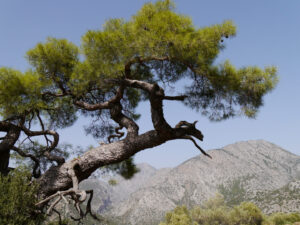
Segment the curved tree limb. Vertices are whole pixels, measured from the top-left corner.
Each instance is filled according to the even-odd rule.
[[[171,130],[171,127],[167,122],[164,117],[163,108],[163,103],[162,103],[165,96],[164,91],[157,83],[152,84],[144,81],[127,79],[122,79],[124,80],[115,80],[115,82],[121,82],[123,85],[136,88],[141,89],[145,91],[149,94],[150,103],[151,107],[151,116],[153,125],[156,130],[160,132],[164,133],[164,135],[170,135],[168,134]]]
[[[123,139],[112,143],[99,146],[86,152],[80,157],[75,159],[76,161],[76,176],[79,182],[89,177],[91,173],[100,167],[111,164],[120,162],[125,160],[137,153],[145,149],[154,147],[162,144],[170,140],[181,139],[185,136],[196,136],[196,138],[204,138],[200,131],[193,126],[179,126],[171,129],[169,135],[161,135],[161,133],[156,130],[152,130],[134,137],[135,138]],[[68,173],[70,167],[71,168],[75,161],[69,161],[60,166],[55,166],[51,168],[38,180],[41,187],[41,193],[45,196],[49,196],[55,194],[59,190],[66,190],[74,185]],[[51,176],[55,173],[55,179]]]
[[[17,153],[23,157],[30,158],[35,163],[33,169],[33,177],[35,178],[39,178],[41,174],[41,172],[39,168],[40,164],[40,160],[39,162],[38,158],[31,154],[23,152],[20,148],[13,146],[12,149],[13,150],[17,152]]]
[[[122,99],[123,95],[123,88],[119,88],[115,96],[114,96],[110,99],[107,101],[99,103],[94,104],[90,104],[86,102],[80,101],[75,99],[74,102],[74,104],[80,108],[88,111],[92,111],[104,109],[110,109],[112,105],[113,104],[118,102]]]
[[[40,114],[38,110],[36,110],[36,112],[40,125],[42,129],[42,131],[45,131],[45,127],[43,122],[40,116]],[[51,142],[48,138],[46,134],[43,135],[46,141],[47,147],[49,147],[49,143],[51,143]]]
[[[51,151],[55,149],[57,147],[59,140],[59,136],[57,132],[52,130],[33,131],[30,130],[24,126],[21,126],[21,129],[26,135],[31,137],[36,136],[41,136],[50,135],[53,137],[53,141],[51,141],[51,145],[47,147],[43,150],[43,154],[51,161],[56,161],[59,165],[64,163],[65,161],[65,159],[63,157],[52,154],[51,155]]]
[[[126,138],[134,137],[138,135],[139,128],[137,124],[130,118],[123,114],[122,109],[123,111],[123,108],[121,102],[120,103],[121,98],[116,100],[110,104],[110,111],[111,119],[112,119],[117,123],[118,123],[120,127],[125,127],[127,130],[127,134]],[[124,90],[124,86],[122,85],[118,88],[117,93],[118,96],[123,97]]]

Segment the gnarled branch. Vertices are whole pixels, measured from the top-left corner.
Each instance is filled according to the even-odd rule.
[[[53,136],[53,141],[52,141],[50,146],[46,147],[43,151],[43,154],[51,161],[56,161],[59,165],[64,163],[65,161],[65,159],[63,157],[52,154],[51,155],[51,151],[55,149],[57,147],[59,140],[59,136],[57,132],[52,130],[33,131],[30,130],[24,126],[21,126],[21,130],[28,136],[32,137],[35,136],[42,136],[49,135]]]
[[[202,153],[206,156],[212,159],[212,157],[201,148],[191,136],[186,135],[186,136],[181,137],[181,139],[186,139],[191,140],[196,147],[197,148],[202,152],[200,153]]]
[[[203,136],[202,132],[197,129],[196,128],[195,126],[198,121],[194,121],[193,123],[190,123],[186,121],[180,121],[175,127],[175,129],[186,129],[188,134],[193,136],[201,141],[203,141],[204,136]]]

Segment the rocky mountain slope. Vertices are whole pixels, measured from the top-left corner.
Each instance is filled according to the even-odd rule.
[[[110,199],[115,199],[109,204],[103,202],[98,205],[98,211],[112,218],[116,219],[117,224],[156,224],[161,221],[166,212],[171,210],[177,205],[186,205],[190,207],[195,205],[199,205],[209,198],[213,196],[218,192],[223,194],[228,204],[233,205],[245,200],[255,201],[266,213],[277,211],[298,211],[300,199],[299,193],[300,171],[300,156],[295,155],[271,143],[261,140],[258,141],[252,141],[240,142],[226,146],[221,149],[212,150],[208,153],[212,156],[212,159],[200,155],[191,159],[172,169],[155,170],[146,165],[141,165],[141,173],[131,180],[127,181],[123,181],[119,178],[119,184],[115,187],[109,187]],[[107,195],[103,194],[102,199],[107,199]]]

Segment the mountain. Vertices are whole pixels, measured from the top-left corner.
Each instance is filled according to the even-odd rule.
[[[171,169],[165,168],[159,170],[145,163],[137,165],[139,172],[135,174],[133,178],[127,180],[122,177],[118,175],[113,176],[109,175],[102,177],[100,176],[103,180],[100,180],[95,177],[85,180],[80,183],[80,188],[86,190],[94,189],[94,195],[92,203],[92,210],[101,214],[108,211],[112,206],[118,204],[123,201],[128,199],[130,195],[140,189],[148,186],[150,182],[159,182],[160,178],[164,175]],[[115,180],[117,185],[109,185],[108,181],[112,179]]]
[[[245,200],[249,200],[256,203],[261,207],[263,211],[268,213],[276,211],[295,211],[299,210],[300,194],[300,156],[295,155],[271,143],[261,140],[254,141],[245,141],[226,146],[224,148],[208,151],[213,159],[200,155],[193,158],[172,169],[167,169],[157,170],[146,165],[141,165],[141,173],[136,175],[132,181],[126,181],[119,179],[119,184],[115,187],[110,187],[110,194],[116,196],[122,194],[122,198],[118,197],[107,207],[101,213],[115,219],[117,224],[156,224],[163,219],[166,212],[171,210],[178,205],[186,205],[190,207],[197,205],[201,205],[204,201],[213,196],[218,192],[224,195],[225,199],[229,205],[235,205]],[[99,209],[103,205],[98,205]]]

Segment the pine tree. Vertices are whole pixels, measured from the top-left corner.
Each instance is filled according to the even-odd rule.
[[[99,167],[110,166],[128,178],[137,171],[131,159],[137,152],[154,147],[175,139],[184,139],[192,141],[203,154],[210,156],[197,144],[196,140],[203,141],[203,134],[196,126],[196,122],[179,121],[173,128],[164,117],[163,101],[177,101],[200,112],[212,120],[219,121],[241,115],[253,118],[263,104],[263,96],[274,88],[277,82],[276,67],[260,68],[256,66],[237,68],[228,61],[217,65],[214,60],[225,47],[224,39],[236,36],[236,28],[232,21],[225,21],[221,24],[197,28],[189,17],[176,12],[173,1],[162,0],[155,3],[147,3],[133,16],[128,20],[120,19],[111,19],[106,22],[101,30],[91,30],[83,35],[81,46],[77,46],[66,39],[49,38],[28,51],[26,57],[31,67],[25,73],[9,68],[0,68],[0,131],[7,134],[1,138],[0,149],[0,172],[7,175],[10,151],[32,160],[33,174],[38,179],[41,196],[48,197],[42,204],[53,198],[69,194],[78,203],[84,200],[89,193],[92,197],[92,192],[85,192],[78,189],[78,182],[87,178]],[[92,119],[91,125],[85,130],[97,138],[107,138],[105,143],[84,153],[70,161],[66,161],[64,149],[59,143],[58,128],[72,127],[78,116],[86,116]],[[140,116],[135,109],[140,101],[149,101],[151,106],[151,117],[154,129],[141,134],[136,121]],[[189,85],[181,92],[175,95],[167,95],[168,89],[162,86],[179,85],[181,80],[189,81]],[[45,142],[32,141],[33,137],[43,137]],[[40,130],[33,130],[33,123],[40,125]]]

